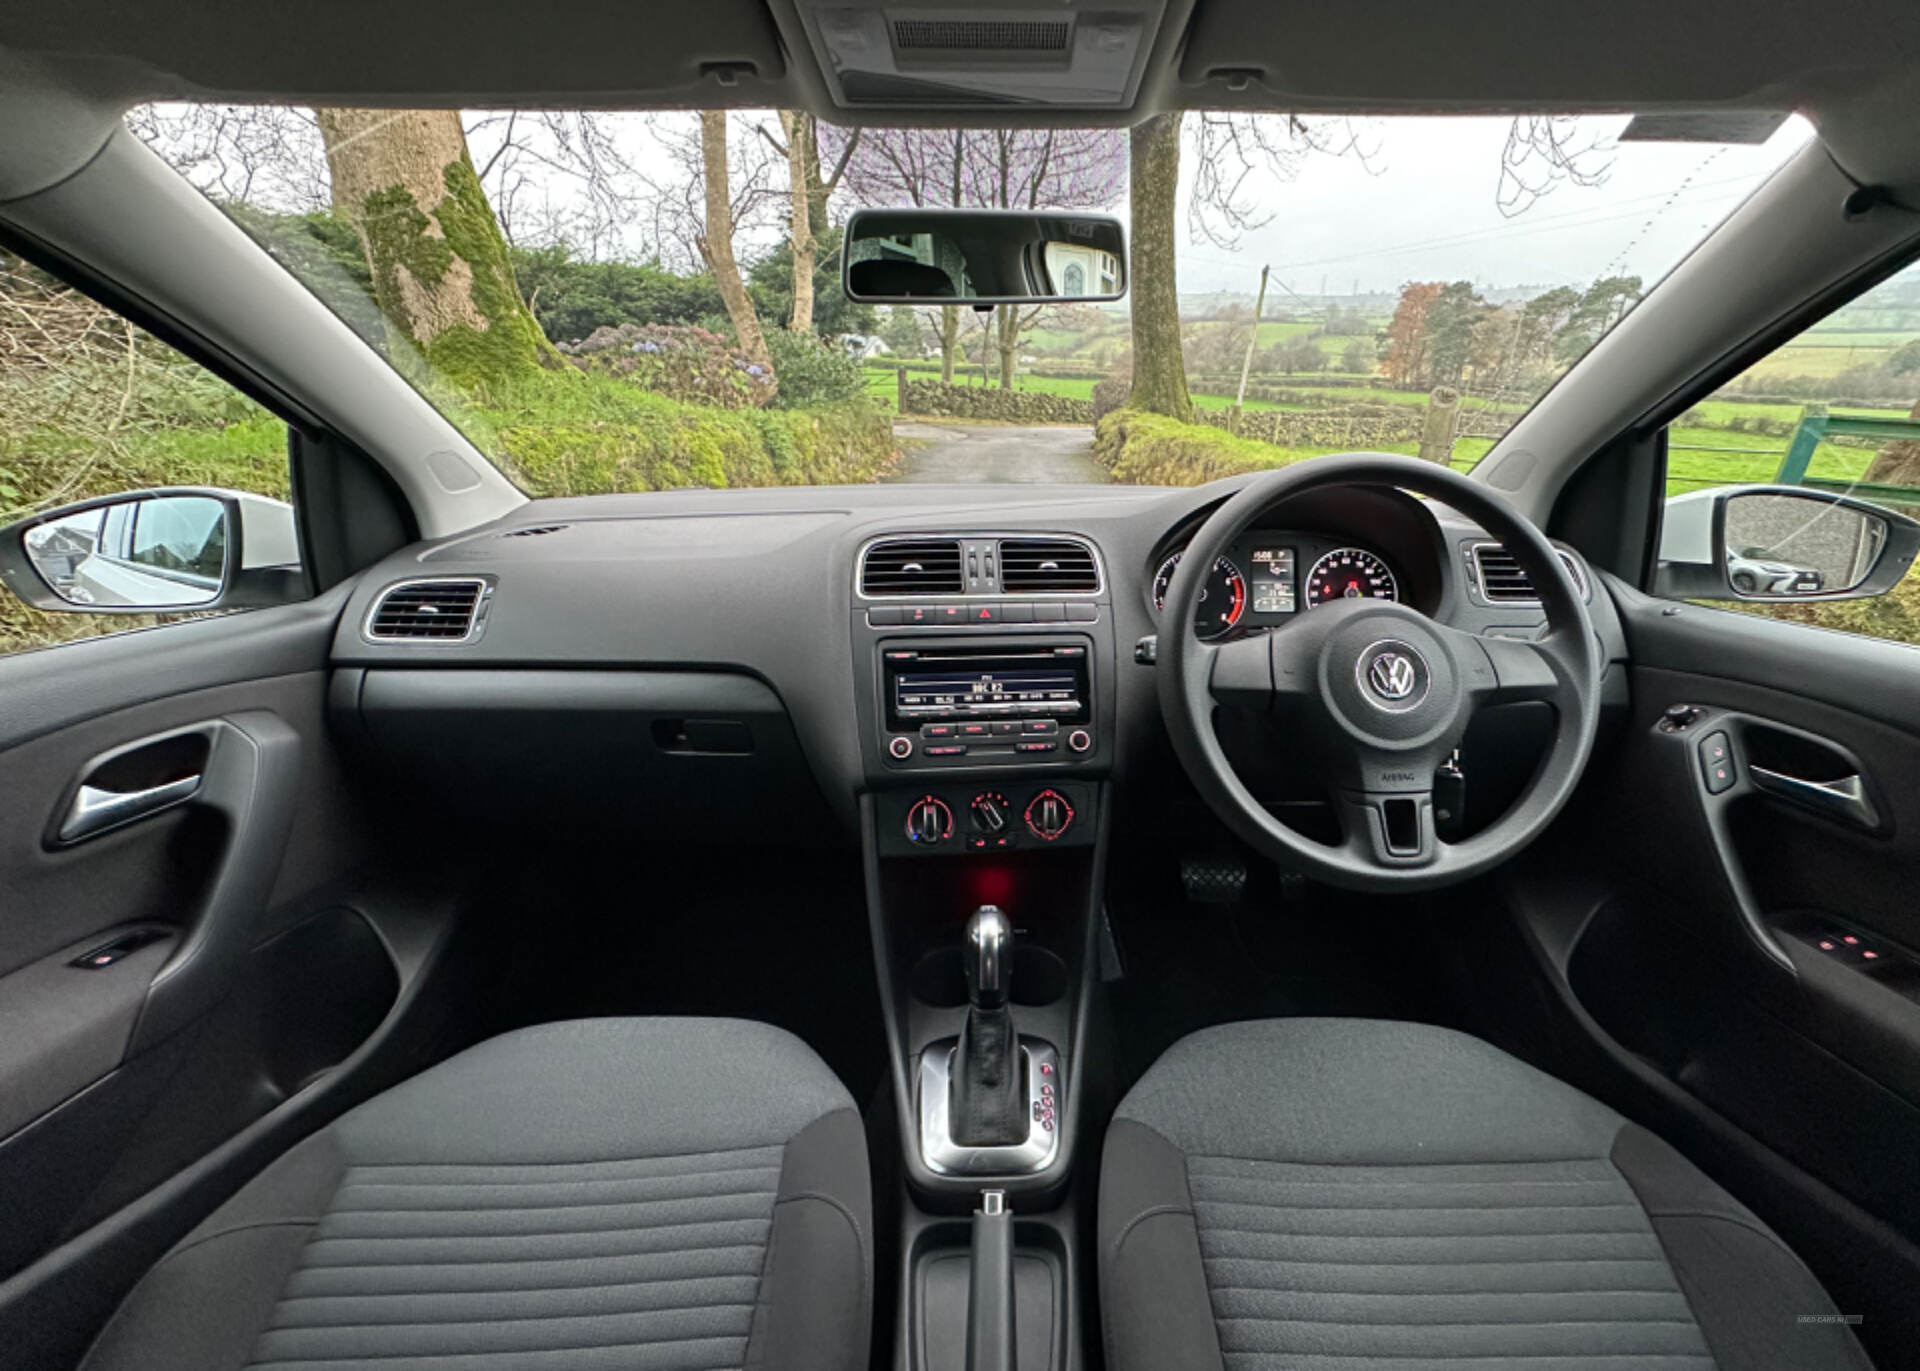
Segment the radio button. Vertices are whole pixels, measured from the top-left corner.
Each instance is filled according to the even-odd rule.
[[[1069,749],[1076,753],[1084,753],[1090,750],[1093,745],[1093,739],[1089,732],[1083,729],[1077,729],[1068,735],[1067,741]]]
[[[946,739],[956,736],[955,726],[951,724],[924,724],[920,730],[921,739]]]
[[[968,751],[967,747],[961,744],[932,745],[925,749],[925,755],[929,757],[947,757],[963,755]]]
[[[958,726],[958,735],[962,737],[984,737],[990,734],[990,725],[986,723],[963,723]]]
[[[1015,744],[1016,751],[1020,753],[1050,753],[1056,751],[1058,747],[1057,741],[1051,740],[1023,740]]]
[[[1019,721],[1008,721],[993,721],[990,726],[992,735],[998,736],[1017,735],[1023,730]]]
[[[888,750],[891,756],[898,760],[904,760],[912,755],[914,748],[913,740],[903,736],[895,736],[888,742]]]
[[[1057,720],[1049,719],[1031,719],[1023,722],[1021,728],[1024,733],[1031,734],[1053,734],[1058,732],[1059,724]]]

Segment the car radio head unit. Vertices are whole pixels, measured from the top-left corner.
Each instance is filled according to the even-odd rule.
[[[1087,648],[1082,645],[1036,645],[1013,648],[889,648],[883,651],[883,689],[888,728],[895,731],[917,730],[921,725],[985,720],[1048,719],[1063,725],[1083,723],[1089,718]]]

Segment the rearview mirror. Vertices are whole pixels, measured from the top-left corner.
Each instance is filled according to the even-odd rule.
[[[239,492],[209,489],[154,489],[98,498],[50,510],[0,530],[0,581],[30,605],[43,610],[88,613],[172,613],[282,603],[299,597],[303,587],[292,507],[283,502]]]
[[[1693,492],[1666,501],[1656,579],[1658,593],[1681,598],[1795,602],[1864,598],[1882,594],[1905,576],[1920,548],[1920,522],[1867,502],[1841,495],[1791,486],[1732,486]]]
[[[848,298],[864,303],[983,305],[1114,301],[1125,294],[1125,246],[1121,224],[1111,217],[1068,213],[908,209],[855,212],[848,221],[843,254],[843,287]]]

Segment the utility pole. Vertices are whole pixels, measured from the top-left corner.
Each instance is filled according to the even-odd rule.
[[[1253,323],[1246,351],[1243,358],[1243,365],[1235,401],[1230,416],[1229,431],[1237,435],[1239,430],[1242,410],[1252,356],[1256,346],[1270,268],[1263,264],[1256,300]]]

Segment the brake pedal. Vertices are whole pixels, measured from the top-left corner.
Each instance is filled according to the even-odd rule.
[[[1244,863],[1235,857],[1189,857],[1181,860],[1181,879],[1186,897],[1191,902],[1213,904],[1235,904],[1243,897],[1249,874]]]

